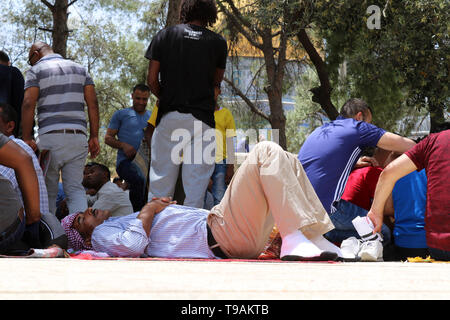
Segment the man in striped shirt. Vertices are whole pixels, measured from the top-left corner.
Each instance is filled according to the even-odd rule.
[[[29,64],[33,67],[27,71],[25,85],[25,95],[22,107],[22,124],[23,140],[35,150],[39,147],[39,151],[50,150],[50,155],[46,178],[50,211],[54,214],[56,210],[56,198],[58,190],[58,182],[61,173],[64,190],[67,196],[67,204],[70,213],[86,210],[87,206],[85,191],[82,184],[84,166],[88,151],[94,159],[100,151],[98,139],[99,121],[99,110],[93,81],[85,68],[80,65],[54,53],[49,44],[38,42],[32,45],[29,54]],[[37,145],[31,135],[36,104],[37,106],[38,134]],[[89,141],[86,141],[87,131],[87,122],[85,118],[85,101],[88,107],[88,112],[90,131]]]
[[[373,165],[369,162],[365,163],[358,160],[363,148],[377,146],[385,150],[403,153],[415,145],[414,141],[386,131],[371,124],[372,118],[372,113],[367,103],[359,99],[350,99],[342,106],[340,115],[336,120],[326,123],[312,132],[308,137],[299,151],[298,158],[302,164],[320,200],[328,213],[336,228],[334,232],[338,230],[354,230],[352,219],[357,216],[367,215],[367,211],[341,199],[350,173],[355,166]],[[340,242],[345,239],[337,237],[328,237],[332,242]],[[347,208],[352,207],[353,211]]]
[[[70,247],[76,250],[92,250],[106,253],[111,256],[138,257],[142,255],[170,258],[202,258],[206,259],[223,258],[257,259],[264,248],[275,224],[280,232],[282,242],[280,258],[284,260],[335,260],[340,254],[340,250],[321,235],[334,228],[330,220],[313,189],[300,163],[294,155],[285,151],[277,144],[265,141],[257,144],[237,171],[220,203],[209,211],[202,209],[176,205],[168,199],[153,199],[140,211],[127,216],[110,218],[108,211],[88,209],[84,212],[70,215],[61,221],[68,237]]]

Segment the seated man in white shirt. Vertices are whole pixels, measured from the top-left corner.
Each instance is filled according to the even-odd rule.
[[[110,181],[110,171],[106,166],[92,161],[85,166],[82,184],[89,192],[87,196],[88,206],[96,209],[109,210],[112,217],[127,215],[133,213],[133,208],[128,193]]]
[[[177,205],[168,198],[154,199],[140,211],[127,216],[111,218],[108,211],[89,208],[84,212],[70,215],[63,219],[62,224],[69,239],[69,246],[76,250],[92,250],[106,253],[111,256],[138,257],[144,255],[153,257],[176,258],[197,258],[212,259],[217,258],[256,259],[264,249],[275,223],[282,237],[281,260],[321,261],[334,260],[341,256],[340,249],[321,236],[334,228],[296,156],[283,150],[280,146],[272,142],[260,142],[250,153],[233,178],[221,202],[210,211]]]

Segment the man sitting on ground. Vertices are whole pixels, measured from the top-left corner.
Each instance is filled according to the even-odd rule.
[[[415,170],[397,181],[385,205],[384,212],[385,217],[390,217],[394,218],[393,229],[393,259],[406,261],[408,257],[419,257],[426,258],[429,254],[426,242],[425,222],[426,198],[427,190],[426,186],[427,182],[426,173],[424,169],[419,172]],[[394,152],[390,156],[389,163],[402,155]]]
[[[0,103],[0,132],[8,137],[27,153],[31,157],[36,175],[38,180],[39,188],[39,197],[41,217],[40,221],[27,227],[23,241],[15,247],[27,251],[26,248],[32,246],[33,248],[46,247],[55,244],[63,248],[67,248],[67,238],[56,216],[50,213],[49,208],[47,190],[44,176],[37,157],[33,150],[23,140],[15,138],[13,133],[16,129],[17,117],[16,111],[10,105]],[[22,202],[23,202],[22,195],[16,175],[15,171],[11,168],[0,165],[0,175],[8,179]],[[35,241],[29,242],[33,238],[40,241]]]
[[[210,211],[203,209],[174,205],[170,198],[154,199],[138,212],[123,217],[109,218],[109,212],[90,208],[84,212],[70,215],[63,220],[62,224],[69,238],[70,246],[76,250],[93,250],[106,253],[111,256],[139,257],[144,254],[155,257],[178,258],[231,258],[256,259],[263,250],[275,223],[282,237],[281,260],[335,260],[340,253],[340,249],[321,236],[333,228],[332,224],[309,181],[300,163],[293,154],[286,152],[274,142],[262,142],[255,146],[233,178],[221,202]]]
[[[14,244],[21,239],[25,231],[26,226],[33,225],[39,221],[41,217],[39,205],[39,190],[37,177],[32,164],[31,157],[21,148],[17,144],[1,133],[0,134],[0,164],[11,168],[15,171],[17,178],[23,197],[23,205],[8,179],[0,175],[0,206],[1,210],[0,219],[0,254],[9,254]],[[24,213],[25,208],[26,216]]]
[[[357,210],[346,211],[339,209],[346,204],[341,198],[345,188],[349,174],[356,164],[363,149],[376,146],[389,151],[405,152],[415,145],[414,141],[386,131],[371,124],[372,118],[372,112],[367,103],[360,99],[350,99],[341,107],[340,116],[335,120],[327,123],[316,129],[309,135],[299,151],[298,158],[305,170],[308,177],[324,207],[334,224],[336,220],[345,221],[347,230],[353,228],[352,220],[360,215]],[[381,241],[375,240],[366,243],[367,250],[376,252],[377,260],[382,256],[383,247]],[[343,223],[335,224],[336,229],[340,229]],[[369,246],[373,246],[375,250],[371,250]]]
[[[379,177],[385,165],[390,152],[379,148],[367,148],[363,153],[363,157],[369,157],[373,159],[374,165],[356,168],[350,173],[345,189],[340,201],[339,208],[333,215],[335,228],[324,236],[333,243],[339,243],[351,237],[359,238],[359,234],[352,224],[348,224],[348,217],[351,211],[356,216],[366,216],[373,200],[376,186]],[[390,243],[391,231],[388,226],[384,225],[382,229],[383,243]]]
[[[92,190],[92,194],[88,198],[88,207],[95,209],[109,210],[112,217],[127,215],[133,213],[133,208],[128,193],[119,187],[114,183],[110,181],[110,171],[106,166],[96,162],[92,162],[85,165],[84,174],[82,185],[86,188]]]
[[[419,171],[425,168],[427,177],[427,194],[425,220],[426,241],[432,258],[439,260],[450,261],[450,196],[448,191],[450,190],[450,130],[446,130],[439,133],[431,134],[410,150],[396,159],[386,167],[380,177],[376,188],[374,200],[368,215],[374,225],[374,233],[380,231],[383,220],[383,214],[386,201],[391,193],[397,180],[416,170]]]

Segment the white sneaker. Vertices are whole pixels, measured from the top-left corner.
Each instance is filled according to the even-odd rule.
[[[361,261],[379,262],[383,261],[383,247],[381,241],[377,240],[372,240],[374,241],[367,241],[362,243],[358,255],[361,259]]]
[[[350,237],[350,238],[343,240],[341,244],[341,249],[342,257],[344,261],[358,261],[361,259],[358,255],[359,252],[361,247],[361,241],[354,237]]]

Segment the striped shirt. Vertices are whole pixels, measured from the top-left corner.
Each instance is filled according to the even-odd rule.
[[[43,173],[38,160],[33,150],[23,141],[12,136],[9,138],[27,152],[27,154],[31,156],[34,168],[36,172],[39,187],[40,205],[40,209],[41,213],[49,213],[49,207],[47,190]],[[23,200],[22,196],[17,179],[16,178],[15,171],[11,168],[1,165],[0,166],[0,175],[8,179],[11,183],[14,189],[19,196],[19,198],[22,202],[23,206]]]
[[[104,252],[111,256],[124,257],[137,257],[144,256],[168,258],[183,258],[214,259],[216,258],[209,248],[207,241],[207,234],[206,223],[209,211],[203,209],[193,208],[177,205],[170,205],[162,211],[154,216],[151,230],[149,238],[143,228],[141,220],[137,219],[138,212],[126,216],[110,218],[95,228],[92,237],[92,247],[97,252]]]
[[[26,72],[25,89],[35,87],[39,87],[39,96],[37,108],[37,113],[39,129],[39,135],[53,130],[64,129],[78,129],[86,132],[87,123],[85,114],[84,89],[85,85],[94,85],[92,78],[84,67],[70,60],[64,59],[59,54],[50,54],[41,59],[30,69]]]

